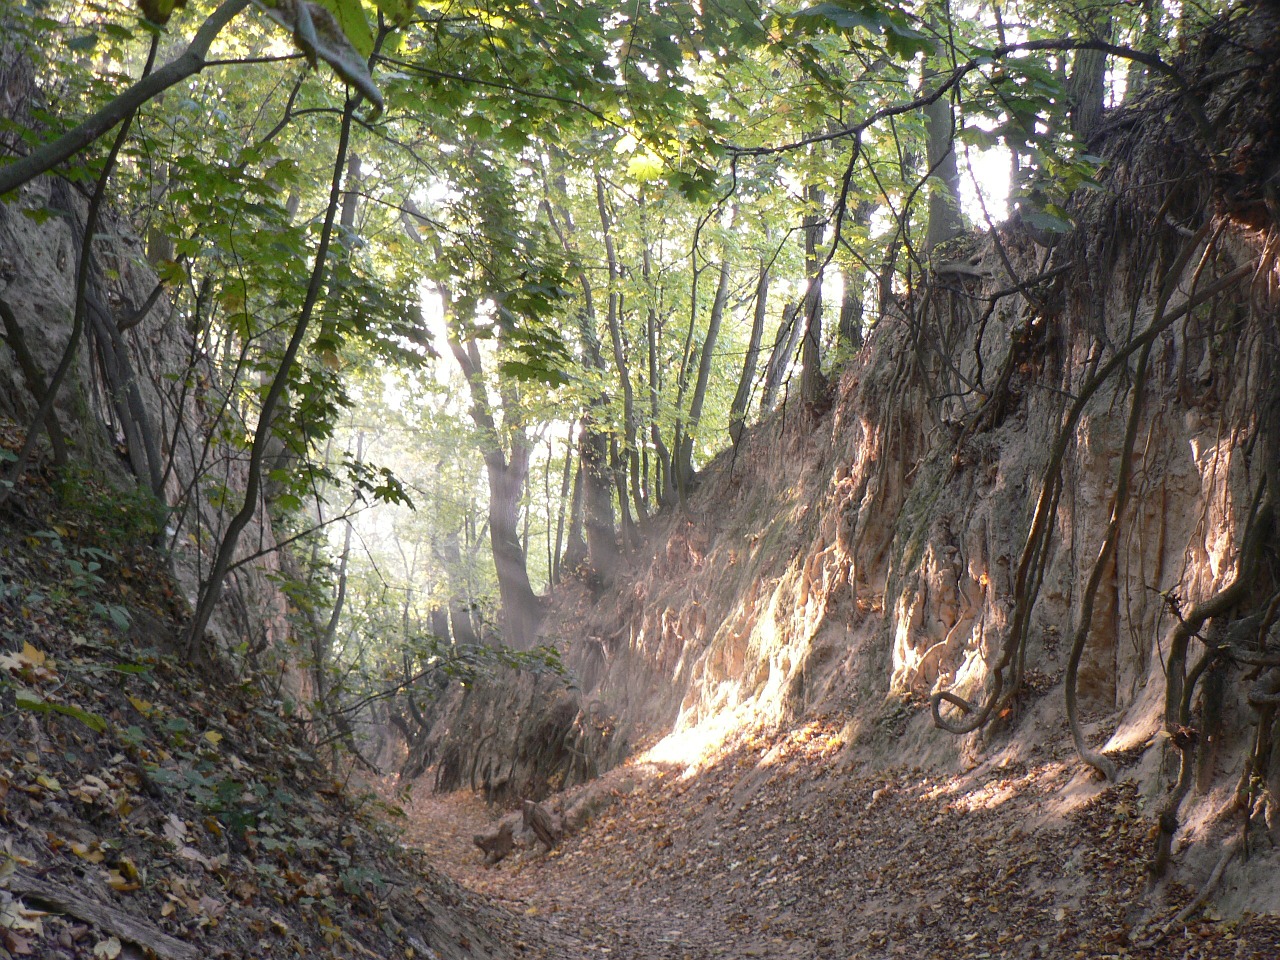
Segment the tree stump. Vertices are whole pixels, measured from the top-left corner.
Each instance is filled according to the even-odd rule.
[[[502,860],[511,853],[514,847],[513,833],[515,824],[509,819],[504,819],[495,827],[484,833],[473,835],[473,843],[485,853],[485,866],[491,866]]]
[[[550,851],[563,836],[563,824],[561,818],[551,813],[541,804],[526,799],[523,804],[523,821],[526,828],[532,831],[539,841]]]

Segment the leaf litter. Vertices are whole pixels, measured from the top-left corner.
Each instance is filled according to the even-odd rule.
[[[300,712],[252,678],[231,676],[224,668],[196,667],[177,654],[182,609],[162,560],[61,504],[48,475],[33,470],[0,526],[0,959],[31,957],[43,960],[281,958],[473,958],[506,956],[504,941],[515,918],[449,881],[398,842],[394,813],[373,795],[336,780],[309,742]],[[64,561],[67,555],[92,556],[101,561],[88,581]]]
[[[428,775],[406,797],[407,837],[463,886],[492,897],[543,930],[551,952],[523,956],[667,960],[761,957],[799,960],[1051,958],[1173,958],[1274,960],[1280,956],[1280,918],[1249,916],[1226,920],[1202,912],[1158,940],[1151,934],[1193,899],[1197,891],[1174,885],[1151,894],[1145,869],[1153,814],[1131,780],[1107,786],[1084,778],[1067,739],[1038,749],[1034,761],[988,764],[963,774],[900,768],[870,770],[852,763],[838,748],[841,718],[830,717],[784,732],[753,736],[696,771],[634,759],[597,782],[545,803],[567,810],[584,789],[607,795],[611,803],[598,817],[550,852],[533,843],[489,868],[471,837],[500,813],[469,792],[433,796]],[[1079,798],[1071,807],[1061,801],[1067,792]]]

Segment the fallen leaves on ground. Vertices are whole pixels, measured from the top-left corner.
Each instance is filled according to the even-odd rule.
[[[427,776],[407,800],[408,839],[424,848],[433,862],[468,888],[496,898],[543,931],[569,957],[606,955],[615,960],[702,960],[712,958],[983,960],[991,958],[1173,958],[1274,960],[1280,956],[1280,919],[1269,917],[1190,922],[1159,944],[1145,943],[1146,932],[1175,915],[1196,893],[1175,885],[1151,900],[1145,870],[1152,813],[1131,782],[1106,785],[1084,781],[1067,741],[1040,750],[1034,761],[988,765],[962,775],[909,769],[849,770],[837,759],[838,717],[787,733],[757,736],[695,773],[636,760],[608,774],[605,783],[626,784],[604,815],[548,854],[535,846],[486,869],[470,837],[498,814],[469,793],[433,796]],[[1062,800],[1068,785],[1079,799],[1068,807]]]
[[[162,559],[136,544],[111,539],[110,491],[87,491],[106,507],[93,516],[68,510],[40,470],[31,471],[0,526],[0,959],[93,960],[148,956],[223,958],[347,957],[448,958],[495,956],[513,918],[454,885],[399,846],[378,798],[349,790],[318,757],[301,718],[261,684],[193,665],[180,655],[181,615]],[[96,566],[67,562],[92,557]]]

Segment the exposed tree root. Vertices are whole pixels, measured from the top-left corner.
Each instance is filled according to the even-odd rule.
[[[1092,749],[1085,740],[1079,723],[1078,694],[1079,668],[1092,624],[1094,605],[1101,580],[1115,552],[1121,521],[1129,495],[1133,452],[1140,420],[1152,341],[1148,341],[1140,353],[1133,385],[1133,398],[1122,449],[1111,515],[1100,550],[1092,569],[1083,595],[1080,618],[1073,640],[1064,681],[1067,717],[1074,744],[1081,759],[1109,780],[1114,780],[1117,772],[1114,763],[1099,751]]]
[[[1086,406],[1099,389],[1126,364],[1135,351],[1148,351],[1156,338],[1187,313],[1255,273],[1256,265],[1251,263],[1238,267],[1201,289],[1194,285],[1195,292],[1179,307],[1169,311],[1168,304],[1194,254],[1202,252],[1196,278],[1212,259],[1217,237],[1204,243],[1214,225],[1207,222],[1183,248],[1164,274],[1153,317],[1144,332],[1132,338],[1086,378],[1064,418],[1046,465],[1033,518],[1015,574],[1012,621],[999,659],[990,669],[991,685],[980,705],[947,690],[934,693],[930,699],[934,725],[960,736],[982,728],[1009,705],[1019,690],[1032,610],[1035,604],[1048,559],[1050,535],[1062,489],[1062,469],[1069,446]],[[959,707],[966,715],[961,719],[946,718],[940,713],[943,702]]]
[[[1163,924],[1148,937],[1139,941],[1138,946],[1143,949],[1150,949],[1156,947],[1173,931],[1185,923],[1205,905],[1221,880],[1226,868],[1242,848],[1242,839],[1238,837],[1227,844],[1209,876],[1194,899],[1184,907],[1170,920]]]
[[[1180,825],[1178,813],[1182,802],[1189,793],[1194,779],[1197,733],[1190,725],[1191,702],[1195,687],[1187,680],[1199,678],[1188,674],[1186,665],[1189,642],[1207,621],[1226,614],[1243,600],[1255,577],[1264,531],[1272,525],[1273,512],[1270,491],[1259,490],[1246,525],[1237,574],[1232,583],[1213,596],[1195,605],[1171,630],[1168,640],[1165,722],[1166,731],[1181,755],[1178,780],[1159,808],[1157,819],[1157,832],[1150,870],[1153,880],[1164,876],[1171,858],[1173,839]]]

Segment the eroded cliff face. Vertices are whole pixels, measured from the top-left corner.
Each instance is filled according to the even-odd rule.
[[[735,710],[769,722],[846,703],[947,693],[980,703],[1016,630],[1027,638],[1004,672],[1019,671],[1033,695],[1060,683],[1091,573],[1104,541],[1127,459],[1114,554],[1100,569],[1079,674],[1080,700],[1123,726],[1116,747],[1140,744],[1155,732],[1167,633],[1187,609],[1245,575],[1250,588],[1225,621],[1266,606],[1274,571],[1240,568],[1243,531],[1276,475],[1277,343],[1275,221],[1263,188],[1280,163],[1267,97],[1276,98],[1275,66],[1210,36],[1206,54],[1183,65],[1196,82],[1198,109],[1216,117],[1209,165],[1179,94],[1154,94],[1112,121],[1100,136],[1108,167],[1104,191],[1076,196],[1076,231],[1045,248],[1014,223],[979,238],[928,274],[917,298],[881,320],[858,357],[844,370],[829,414],[792,407],[711,466],[684,512],[655,525],[652,552],[614,598],[567,597],[560,630],[575,634],[572,660],[587,689],[643,731],[694,725]],[[1241,30],[1266,47],[1264,15]],[[1244,68],[1219,81],[1228,63]],[[1260,534],[1274,546],[1274,524]]]
[[[163,542],[188,601],[194,601],[228,519],[235,493],[244,489],[246,458],[227,423],[236,408],[218,382],[198,320],[174,309],[163,292],[138,240],[125,225],[107,213],[96,234],[87,286],[84,334],[54,409],[73,464],[130,491],[135,485],[154,492],[162,508]],[[0,305],[7,314],[0,356],[0,415],[25,430],[39,406],[38,395],[61,361],[71,334],[86,202],[70,185],[54,178],[42,178],[23,188],[15,201],[0,204]],[[240,554],[258,559],[233,571],[209,632],[224,655],[237,650],[261,658],[278,658],[288,639],[285,600],[271,579],[279,570],[274,537],[264,509],[241,540]],[[41,457],[53,455],[46,441]]]
[[[1256,698],[1269,666],[1204,652],[1224,642],[1258,653],[1276,647],[1277,530],[1269,505],[1280,470],[1277,220],[1265,185],[1280,171],[1277,35],[1271,14],[1255,11],[1228,23],[1181,66],[1194,94],[1155,91],[1105,124],[1094,146],[1107,160],[1103,190],[1078,194],[1071,209],[1078,228],[1045,247],[1015,222],[975,238],[928,274],[914,299],[882,319],[841,375],[827,412],[790,405],[709,466],[684,509],[653,521],[645,550],[609,589],[572,584],[558,594],[545,633],[563,642],[581,689],[569,697],[581,710],[564,739],[603,767],[644,737],[671,735],[686,747],[819,713],[843,717],[852,755],[884,761],[953,765],[974,762],[995,749],[1062,735],[1066,727],[1065,682],[1072,646],[1091,598],[1077,678],[1084,739],[1121,761],[1140,757],[1139,778],[1154,801],[1174,780],[1180,724],[1169,725],[1166,678],[1179,624],[1212,597],[1232,601],[1194,629],[1192,660],[1210,681],[1187,702],[1205,820],[1231,807],[1247,762],[1254,780],[1240,802],[1268,804],[1256,776],[1280,791],[1272,713]],[[463,745],[471,769],[493,769],[516,791],[541,782],[511,739],[529,724],[488,721],[489,743]],[[959,737],[938,728],[937,719],[960,729],[988,708],[988,723]],[[1112,553],[1093,574],[1123,488]],[[455,700],[446,711],[450,730],[474,729]],[[1258,548],[1243,556],[1247,528]]]

